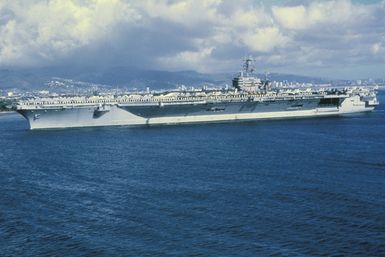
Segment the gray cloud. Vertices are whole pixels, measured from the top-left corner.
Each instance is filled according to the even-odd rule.
[[[304,74],[315,74],[331,77],[362,76],[383,77],[385,72],[383,65],[385,58],[385,1],[378,1],[365,5],[358,1],[352,2],[347,0],[333,1],[260,1],[244,0],[237,2],[226,0],[137,1],[126,1],[122,0],[108,1],[102,0],[62,1],[58,0],[40,1],[5,0],[0,3],[0,67],[33,67],[55,65],[67,65],[108,67],[115,66],[131,66],[143,68],[174,70],[192,69],[205,72],[213,72],[232,71],[238,69],[240,59],[246,54],[251,54],[257,58],[259,69]]]

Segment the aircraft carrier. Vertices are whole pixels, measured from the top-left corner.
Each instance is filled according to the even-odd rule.
[[[252,58],[247,58],[244,63],[242,71],[232,80],[232,89],[198,90],[177,90],[152,93],[133,93],[121,95],[54,97],[32,98],[19,101],[16,106],[16,110],[27,119],[30,129],[81,127],[123,125],[158,125],[211,122],[222,122],[280,118],[295,118],[340,115],[372,111],[378,103],[375,89],[366,87],[354,87],[338,89],[322,88],[273,88],[269,80],[261,80],[254,75]]]

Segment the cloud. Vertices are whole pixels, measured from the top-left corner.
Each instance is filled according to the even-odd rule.
[[[283,27],[289,29],[298,30],[307,29],[313,26],[342,26],[358,25],[359,22],[368,18],[370,14],[370,9],[362,5],[355,5],[347,0],[330,1],[314,2],[307,6],[302,5],[286,7],[272,6],[272,12],[275,20]]]
[[[1,44],[0,53],[1,65],[14,64],[34,65],[43,62],[48,62],[65,55],[76,49],[92,44],[109,34],[112,27],[117,24],[122,22],[128,24],[140,20],[140,15],[126,3],[116,0],[109,1],[103,0],[75,1],[62,1],[58,0],[44,1],[32,1],[8,0],[4,5],[0,12],[0,17],[3,17],[3,23],[0,29]],[[12,14],[7,17],[7,12]]]
[[[385,36],[383,36],[379,41],[372,44],[371,49],[370,49],[373,55],[379,58],[380,60],[385,61]]]
[[[168,21],[181,24],[188,27],[193,26],[216,22],[218,20],[218,16],[217,9],[221,2],[220,0],[203,0],[197,1],[193,0],[175,1],[160,1],[144,0],[136,3],[137,8],[148,15],[148,17],[152,18],[157,18]]]
[[[0,67],[14,66],[18,67],[78,64],[78,65],[133,66],[160,69],[191,69],[208,72],[227,71],[238,69],[240,59],[246,54],[252,54],[259,60],[258,67],[262,69],[290,70],[299,73],[316,73],[321,68],[330,73],[338,73],[338,66],[360,66],[380,64],[384,61],[384,47],[385,1],[366,4],[344,0],[316,1],[274,1],[270,5],[266,0],[258,3],[252,0],[241,0],[236,2],[229,0],[129,0],[54,0],[42,1],[2,0],[0,4]],[[381,74],[379,68],[374,72]]]
[[[186,69],[194,69],[200,71],[210,71],[210,65],[208,61],[213,50],[213,48],[204,48],[196,51],[186,51],[180,52],[175,55],[166,57],[160,57],[158,60],[162,65],[176,70],[181,67],[183,67]]]
[[[245,34],[243,39],[244,43],[248,48],[254,52],[270,52],[275,48],[284,47],[290,41],[289,37],[285,36],[281,33],[277,27],[265,27],[267,28],[258,29],[254,32],[249,33]]]
[[[301,6],[287,7],[280,7],[274,6],[272,9],[273,14],[278,23],[284,27],[290,29],[303,29],[310,25],[308,24],[312,21],[308,20],[308,13],[307,15],[306,9],[303,5],[299,5]]]
[[[369,73],[364,66],[371,66],[375,63],[379,64],[385,60],[378,55],[381,53],[381,40],[384,36],[385,13],[384,2],[367,5],[360,4],[345,0],[340,1],[316,1],[306,5],[302,4],[293,6],[272,6],[272,16],[279,26],[282,32],[289,34],[292,43],[287,50],[291,53],[287,55],[295,58],[294,64],[300,69],[312,69],[316,71],[318,67],[325,69],[329,69],[328,73],[335,72],[334,76],[338,75],[338,69],[346,69],[350,66],[354,67],[358,65],[362,67],[362,74],[366,73],[369,76],[382,76],[383,71],[380,67]],[[357,76],[357,74],[352,74],[352,76]],[[331,76],[329,73],[324,75]]]

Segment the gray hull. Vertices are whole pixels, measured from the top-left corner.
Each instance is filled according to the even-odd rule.
[[[151,125],[216,122],[284,118],[314,117],[319,116],[341,115],[352,113],[371,111],[374,107],[361,100],[359,96],[351,96],[353,97],[337,99],[328,104],[320,104],[320,99],[290,100],[271,101],[217,102],[193,103],[166,103],[162,104],[154,103],[144,103],[110,104],[106,103],[106,108],[101,109],[96,105],[66,106],[61,107],[41,108],[37,107],[28,109],[22,109],[18,110],[28,121],[31,129],[78,127],[101,126],[124,125]]]

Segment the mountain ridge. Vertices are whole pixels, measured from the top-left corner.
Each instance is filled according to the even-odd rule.
[[[224,73],[208,74],[190,70],[174,71],[152,70],[144,70],[132,67],[118,66],[116,67],[102,69],[89,67],[89,68],[80,70],[75,67],[49,67],[30,69],[0,69],[0,89],[10,89],[15,88],[23,90],[45,89],[47,83],[56,77],[71,80],[97,84],[113,88],[117,87],[122,88],[144,88],[148,87],[156,89],[165,88],[174,88],[178,85],[195,86],[202,86],[206,84],[219,85],[230,85],[232,79],[236,73]],[[317,84],[330,83],[334,80],[321,78],[290,74],[274,73],[270,73],[268,77],[269,80],[303,83],[315,83]],[[265,74],[257,74],[258,77],[265,78]]]

